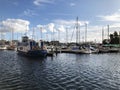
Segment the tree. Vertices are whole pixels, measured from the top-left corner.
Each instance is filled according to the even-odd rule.
[[[110,34],[110,44],[113,44],[114,42],[114,35],[112,34]]]
[[[116,39],[118,36],[118,35],[117,31],[114,31],[114,34],[113,34]]]
[[[112,34],[110,34],[110,44],[119,44],[119,36],[117,32],[118,31],[114,31],[114,33]]]

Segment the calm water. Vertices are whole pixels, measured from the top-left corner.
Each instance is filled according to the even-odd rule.
[[[104,54],[99,54],[83,55],[85,54],[80,55],[72,54],[65,54],[63,53],[56,56],[52,58],[53,57],[49,57],[42,59],[32,59],[17,55],[15,51],[0,51],[0,90],[120,90],[120,53]]]

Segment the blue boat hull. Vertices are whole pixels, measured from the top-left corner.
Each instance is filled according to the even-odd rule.
[[[47,55],[47,50],[30,50],[27,52],[25,52],[18,50],[18,54],[19,54],[31,57],[46,57]]]

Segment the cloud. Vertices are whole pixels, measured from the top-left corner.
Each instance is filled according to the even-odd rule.
[[[34,0],[34,2],[33,3],[38,6],[44,4],[53,4],[54,2],[54,0]]]
[[[46,27],[49,31],[53,32],[57,31],[55,29],[55,24],[53,23],[48,23],[50,24],[46,25]]]
[[[110,25],[109,26],[109,32],[112,33],[115,31],[117,31],[119,34],[120,28],[120,23],[115,23]],[[106,28],[107,28],[107,27],[106,26]]]
[[[41,29],[43,33],[46,33],[47,31],[45,25],[37,25],[36,30],[37,30],[41,31]]]
[[[120,10],[118,10],[118,11],[110,15],[101,15],[97,16],[99,17],[104,21],[109,21],[116,22],[120,22]]]
[[[42,28],[46,30],[46,31],[43,36],[44,36],[43,38],[44,40],[46,39],[47,41],[49,37],[49,41],[54,40],[59,40],[61,42],[66,42],[66,39],[66,38],[69,40],[67,42],[75,42],[76,40],[76,31],[74,25],[75,24],[69,24],[72,26],[68,26],[68,23],[66,23],[67,21],[64,23],[60,23],[62,24],[58,23],[53,22],[55,23],[49,23],[45,25],[37,25],[37,27],[39,27],[38,31],[39,29],[40,30],[40,26],[41,27],[44,27]],[[87,33],[87,41],[91,41],[95,42],[95,41],[100,43],[101,41],[102,43],[102,28],[104,28],[104,39],[107,39],[108,34],[107,25],[103,27],[104,26],[90,25],[88,22]],[[115,31],[120,31],[120,23],[113,23],[115,24],[111,24],[110,27],[109,31],[111,31],[108,33],[113,33]],[[80,27],[80,42],[84,42],[85,40],[85,24],[81,26]],[[66,29],[68,33],[67,34],[68,37],[67,37],[66,36]],[[53,33],[53,29],[54,31],[54,36]],[[39,35],[40,33],[40,31],[39,31]],[[47,36],[44,35],[47,34]],[[72,21],[71,19],[70,21]]]
[[[76,24],[76,20],[67,20],[57,19],[59,20],[54,20],[53,22],[61,25],[72,26],[74,26]],[[89,21],[79,21],[77,22],[81,25],[79,26],[83,26],[85,23],[89,23]]]
[[[12,29],[14,32],[21,32],[21,33],[29,30],[29,26],[30,22],[26,20],[18,19],[8,19],[1,22],[0,32],[11,32]]]
[[[59,27],[57,27],[59,31],[64,32],[65,32],[65,27],[63,25],[59,25]]]
[[[68,29],[68,34],[69,38],[68,36],[69,42],[71,41],[71,37],[73,32],[73,30],[75,30],[75,25],[76,21],[74,20],[54,20],[53,23],[49,23],[45,25],[37,25],[37,28],[39,28],[38,31],[40,28],[41,27],[47,31],[47,38],[48,36],[50,40],[50,38],[53,40],[58,40],[59,39],[58,35],[59,37],[58,33],[61,35],[59,36],[63,38],[59,38],[61,39],[58,41],[65,42],[66,40],[66,29]],[[88,23],[89,25],[89,22],[87,21],[79,21],[79,25],[80,23],[82,27],[86,24],[84,23]],[[75,31],[74,32],[74,36],[72,40],[75,41]],[[54,31],[54,36],[53,34]]]
[[[13,2],[13,5],[18,6],[18,2]]]
[[[76,20],[62,20],[58,19],[60,20],[54,20],[53,23],[49,23],[45,25],[39,25],[37,26],[42,27],[46,30],[47,34],[47,37],[49,37],[49,41],[54,40],[59,40],[61,42],[66,42],[66,28],[68,33],[67,37],[69,43],[70,42],[75,42],[76,40],[76,33],[75,26]],[[90,25],[89,21],[79,21],[80,27],[80,42],[84,42],[85,40],[85,23],[87,23],[87,41],[100,42],[102,41],[102,28],[103,26],[99,25],[101,26]],[[115,24],[111,24],[110,27],[110,33],[112,33],[117,30],[119,30],[120,26],[120,23],[113,23]],[[104,26],[104,40],[106,38],[107,40],[108,29],[107,31],[107,26],[108,25]],[[53,29],[54,31],[54,36],[53,33]],[[44,38],[46,37],[45,35]]]
[[[37,37],[39,39],[43,38],[41,39],[46,40],[50,41],[53,40],[53,32],[56,33],[55,24],[53,23],[49,23],[45,25],[37,24],[39,25],[35,25],[37,26],[33,28],[35,28],[36,36],[34,37]],[[41,32],[42,29],[42,34]],[[52,36],[51,37],[51,35],[52,35]]]
[[[33,10],[28,9],[24,11],[20,16],[29,16],[27,17],[37,16],[37,13],[33,12],[35,11]]]
[[[38,30],[42,30],[44,33],[49,32],[56,32],[55,24],[53,23],[48,23],[50,24],[42,25],[40,24],[35,27],[37,31]]]
[[[68,36],[68,42],[72,42],[70,41],[74,42],[76,41],[76,37],[75,22],[77,21],[73,20],[54,20],[53,23],[49,23],[45,25],[39,25],[35,26],[40,28],[38,29],[39,31],[41,26],[44,29],[42,30],[46,30],[45,34],[43,31],[44,36],[43,34],[44,37],[42,38],[46,39],[46,35],[45,37],[46,33],[48,38],[49,36],[49,41],[53,40],[59,40],[61,42],[66,42],[66,30],[67,28]],[[87,41],[92,41],[101,42],[102,38],[102,28],[103,26],[99,25],[101,26],[90,25],[89,21],[79,21],[80,25],[80,40],[81,42],[85,41],[85,23],[87,23]],[[119,32],[120,24],[120,23],[113,23],[115,24],[111,24],[110,27],[110,33],[114,33],[113,32],[118,30]],[[108,29],[107,31],[107,26],[108,25],[104,26],[104,39],[105,37],[107,40]],[[59,35],[60,33],[60,39],[59,37],[58,33]],[[53,29],[54,31],[54,35],[53,34]],[[72,36],[73,34],[73,38]],[[54,37],[54,39],[52,38]],[[39,33],[40,35],[40,32]]]
[[[76,5],[75,3],[70,3],[71,8],[72,7]]]

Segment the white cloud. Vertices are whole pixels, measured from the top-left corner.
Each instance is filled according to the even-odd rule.
[[[56,32],[55,24],[53,23],[48,23],[50,24],[42,25],[40,24],[35,27],[37,31],[38,29],[40,31],[41,29],[43,33],[45,33]]]
[[[63,25],[59,25],[58,30],[61,32],[65,32],[65,27]]]
[[[25,16],[31,16],[29,17],[33,16],[36,16],[37,14],[32,10],[28,9],[24,11],[23,14],[20,15]]]
[[[38,6],[42,4],[50,4],[54,3],[54,0],[34,0],[34,2],[33,3]]]
[[[120,30],[120,23],[116,23],[109,25],[109,27],[110,31],[109,29],[110,33],[114,33],[112,32],[117,31],[119,34]],[[107,27],[106,26],[106,28],[107,28]]]
[[[39,28],[38,31],[40,28],[41,27],[47,31],[46,35],[47,33],[47,37],[49,37],[49,40],[58,40],[59,39],[58,35],[59,37],[58,32],[60,35],[60,40],[59,41],[65,42],[66,40],[66,29],[68,29],[68,39],[70,43],[72,35],[74,29],[75,29],[75,25],[76,21],[74,20],[67,20],[69,21],[65,20],[54,20],[53,23],[51,23],[44,25],[37,25],[37,28]],[[82,26],[82,28],[85,24],[86,23],[90,24],[89,23],[88,21],[79,21],[79,24],[82,24],[79,26]],[[73,41],[75,41],[75,31],[74,32],[74,36],[72,40]],[[54,31],[54,36],[53,34]]]
[[[72,7],[76,5],[75,3],[70,3],[71,8]]]
[[[61,25],[72,26],[74,26],[76,24],[76,20],[65,20],[57,19],[59,20],[54,20],[53,22]],[[86,23],[90,24],[89,23],[89,21],[79,21],[77,22],[81,25],[79,26],[82,26]]]
[[[6,20],[1,22],[0,32],[11,32],[13,30],[15,32],[21,32],[21,33],[29,30],[29,26],[30,22],[26,20],[18,19],[8,19]]]
[[[75,24],[70,24],[73,26],[68,26],[68,22],[67,24],[63,23],[62,24],[54,23],[50,23],[46,25],[37,25],[37,27],[43,27],[46,31],[47,36],[46,37],[44,32],[43,35],[44,33],[43,37],[45,41],[46,38],[48,40],[49,38],[49,41],[54,40],[58,40],[58,38],[60,42],[66,42],[66,27],[67,29],[68,35],[67,40],[68,38],[68,42],[75,42],[76,40],[76,31],[74,25]],[[100,42],[102,41],[102,26],[93,26],[95,25],[91,26],[88,22],[87,33],[87,41]],[[108,33],[113,33],[115,31],[120,31],[120,23],[114,23],[116,24],[111,24],[110,27],[109,31],[111,31]],[[85,41],[85,24],[81,26],[80,27],[80,40],[81,42]],[[108,32],[107,28],[107,24],[105,27],[104,25],[104,39],[107,39]],[[54,30],[54,36],[53,33],[53,28]],[[64,24],[66,25],[63,25]],[[59,31],[61,32],[58,32]]]
[[[37,25],[36,30],[37,30],[41,31],[41,29],[43,33],[46,33],[47,31],[45,25]]]
[[[53,23],[48,23],[50,24],[46,25],[46,29],[47,27],[49,31],[53,32],[54,31],[55,33],[55,24]]]
[[[66,27],[68,31],[67,30],[68,34],[68,42],[73,41],[75,42],[76,41],[76,37],[75,24],[76,21],[74,20],[55,20],[53,21],[55,22],[44,25],[37,25],[37,27],[41,27],[46,30],[47,33],[43,33],[44,34],[43,36],[45,37],[43,37],[45,41],[46,38],[49,38],[50,41],[53,40],[58,40],[59,38],[59,37],[58,33],[60,33],[60,40],[58,41],[65,42],[66,40]],[[102,26],[93,26],[95,25],[91,26],[89,22],[90,21],[79,21],[80,25],[81,23],[80,28],[80,40],[81,42],[85,41],[85,24],[86,22],[88,26],[87,29],[87,41],[92,41],[101,42],[102,38]],[[111,24],[110,27],[110,33],[112,33],[117,30],[119,30],[120,26],[120,23],[115,23],[117,24]],[[107,31],[107,26],[108,25],[104,26],[104,38],[108,39],[107,38],[108,30]],[[53,29],[54,31],[54,36],[53,35]],[[47,37],[45,35],[47,34]],[[54,39],[52,38],[54,37],[55,38]],[[59,32],[57,31],[61,31]],[[73,32],[74,30],[74,34]],[[72,36],[73,34],[73,38]],[[40,32],[39,33],[40,35]]]
[[[101,15],[97,17],[99,17],[104,21],[111,21],[116,22],[120,22],[120,10],[118,10],[118,11],[110,15]]]
[[[22,16],[26,16],[30,17],[34,16],[38,16],[38,15],[34,10],[30,9],[27,9],[23,11],[19,16],[21,17]]]

